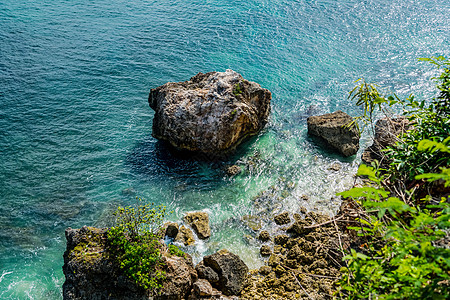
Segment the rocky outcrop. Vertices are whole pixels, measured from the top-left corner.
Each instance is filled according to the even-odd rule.
[[[186,245],[184,246],[189,246],[194,244],[195,243],[195,239],[193,234],[191,230],[187,227],[183,226],[181,226],[175,238],[175,241],[179,243]]]
[[[240,291],[241,291],[249,270],[245,263],[236,255],[225,249],[223,249],[213,254],[203,258],[203,265],[213,270],[217,275],[219,280],[217,282],[213,282],[212,285],[218,289],[224,294],[230,296],[235,295],[239,295]]]
[[[353,120],[349,115],[341,111],[337,111],[333,113],[316,116],[312,116],[307,119],[308,133],[324,140],[329,145],[345,156],[351,156],[356,154],[359,149],[359,141],[360,135],[356,125],[348,126]]]
[[[209,222],[209,217],[207,213],[205,212],[190,212],[185,215],[184,220],[188,225],[192,227],[195,232],[200,239],[206,239],[210,237],[211,236],[211,232]]]
[[[146,290],[140,287],[126,276],[120,268],[116,258],[109,252],[107,236],[108,228],[100,229],[86,226],[79,229],[73,229],[69,228],[66,230],[67,248],[64,254],[64,263],[63,270],[66,280],[63,286],[63,299],[69,300],[113,299],[122,300],[147,300],[216,299],[237,299],[248,273],[248,268],[238,256],[226,250],[222,250],[204,258],[194,269],[191,257],[185,253],[172,255],[165,244],[161,242],[156,245],[161,251],[161,260],[160,271],[164,272],[165,278],[162,282],[162,288],[155,290]]]
[[[385,118],[378,120],[375,124],[375,133],[373,143],[371,146],[365,149],[362,155],[362,161],[366,164],[370,165],[373,161],[377,160],[381,165],[385,166],[389,163],[389,159],[383,154],[381,150],[386,148],[386,147],[394,145],[399,139],[398,137],[410,129],[410,124],[408,119],[404,117],[399,117],[397,118]]]
[[[107,229],[100,229],[85,226],[80,229],[66,229],[67,248],[64,254],[64,263],[63,270],[66,280],[63,286],[63,296],[64,300],[110,299],[126,300],[145,299],[185,299],[190,292],[193,284],[197,278],[197,274],[193,266],[191,257],[187,254],[183,257],[174,256],[170,255],[165,245],[160,243],[163,265],[162,270],[166,275],[166,279],[163,283],[163,287],[158,292],[142,289],[124,275],[114,258],[110,256],[107,250]]]
[[[251,270],[240,295],[240,299],[332,299],[335,288],[334,284],[340,275],[340,269],[344,264],[342,260],[342,249],[349,249],[351,238],[343,229],[351,222],[338,228],[340,222],[333,222],[328,216],[312,212],[306,212],[304,218],[298,214],[293,216],[295,220],[291,226],[286,229],[289,234],[277,234],[272,238],[273,242],[263,244],[260,249],[261,256],[269,256],[266,265],[256,270]],[[341,222],[347,217],[337,215]]]
[[[175,83],[170,82],[151,90],[149,97],[149,105],[155,112],[152,135],[156,138],[168,142],[177,149],[186,150],[216,155],[220,155],[234,148],[248,136],[256,135],[267,123],[270,111],[271,93],[266,89],[261,88],[259,84],[246,80],[239,74],[231,70],[224,72],[199,73],[188,81]]]

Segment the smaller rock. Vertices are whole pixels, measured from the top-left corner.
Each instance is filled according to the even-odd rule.
[[[199,238],[202,239],[206,239],[210,237],[211,233],[210,227],[209,224],[209,217],[207,213],[205,212],[188,212],[184,218],[185,222],[191,226],[194,230]]]
[[[179,231],[179,225],[177,223],[169,222],[165,224],[166,229],[165,234],[165,236],[167,236],[171,238],[176,238],[177,235]]]
[[[195,242],[194,236],[191,230],[188,228],[184,226],[181,226],[177,235],[175,238],[175,241],[178,242],[182,243],[186,246],[193,245]]]
[[[300,198],[300,200],[307,201],[311,200],[310,199],[308,195],[301,195]]]
[[[213,291],[212,288],[211,284],[206,280],[204,279],[198,279],[193,285],[193,289],[197,296],[204,297],[211,296]]]
[[[229,296],[234,295],[238,295],[242,289],[248,273],[249,269],[239,256],[232,253],[225,249],[223,249],[213,254],[203,258],[204,265],[212,268],[219,276],[219,281],[216,285],[225,295]]]
[[[262,275],[268,275],[271,271],[272,269],[268,266],[263,266],[259,268],[259,273]]]
[[[268,264],[267,262],[268,266],[269,266],[273,268],[277,268],[275,267],[280,263],[281,259],[281,257],[279,255],[273,254],[269,257]]]
[[[259,233],[258,238],[260,241],[265,242],[269,240],[270,240],[270,235],[268,231],[264,230]]]
[[[275,216],[274,219],[275,223],[278,225],[284,225],[290,223],[291,221],[290,217],[288,212],[284,212],[280,214]]]
[[[339,171],[342,167],[342,165],[338,163],[334,163],[327,169],[330,170],[335,171]]]
[[[353,120],[353,118],[347,114],[341,111],[337,111],[332,113],[318,116],[312,116],[307,119],[308,133],[321,138],[329,145],[345,156],[351,156],[356,154],[359,148],[359,142],[360,134],[355,124],[348,126]]]
[[[282,235],[278,235],[274,237],[274,243],[278,245],[282,245],[286,244],[289,238],[290,237],[284,234],[280,234]]]
[[[260,249],[260,254],[263,256],[269,256],[273,253],[272,252],[269,246],[267,245],[262,245]]]
[[[242,171],[240,166],[236,165],[228,165],[224,167],[224,170],[227,175],[231,177],[240,174],[241,172]]]
[[[207,266],[205,266],[203,261],[201,261],[195,268],[198,274],[199,278],[204,279],[208,281],[213,284],[218,282],[219,280],[219,276],[211,267]]]

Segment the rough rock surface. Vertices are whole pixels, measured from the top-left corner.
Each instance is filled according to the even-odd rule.
[[[389,159],[383,155],[384,154],[380,151],[388,146],[394,145],[400,135],[410,129],[410,125],[408,119],[404,117],[399,117],[397,118],[385,118],[378,120],[375,124],[375,134],[373,144],[369,147],[365,149],[362,155],[362,161],[366,164],[370,165],[374,160],[378,160],[382,166],[388,163]]]
[[[183,244],[186,246],[192,245],[195,243],[195,239],[193,234],[191,230],[187,227],[183,226],[181,226],[175,238],[175,241]]]
[[[242,171],[241,167],[237,165],[228,165],[224,167],[224,172],[225,170],[226,175],[231,176],[229,177],[235,176],[241,173]]]
[[[184,218],[185,222],[191,226],[197,235],[200,239],[206,239],[210,237],[211,236],[211,232],[209,222],[209,217],[207,213],[205,212],[190,212],[186,214]]]
[[[197,278],[197,274],[192,265],[192,258],[187,255],[183,258],[169,255],[164,244],[160,244],[165,264],[163,268],[167,279],[164,283],[159,295],[155,295],[154,291],[144,290],[128,279],[119,268],[114,260],[110,258],[106,249],[107,229],[100,229],[85,226],[80,229],[73,229],[69,228],[66,230],[67,248],[64,254],[64,262],[63,271],[66,277],[66,281],[63,285],[63,296],[64,300],[107,299],[184,299],[190,291],[193,283]]]
[[[346,127],[346,125],[353,121],[352,117],[341,111],[337,111],[332,113],[318,116],[312,116],[307,119],[308,133],[321,138],[331,146],[345,156],[351,156],[356,154],[359,149],[359,139],[360,137],[359,132],[356,126]]]
[[[239,295],[240,291],[242,290],[243,284],[247,276],[249,270],[245,263],[236,255],[232,253],[225,249],[223,249],[213,254],[205,257],[204,256],[203,261],[204,265],[213,269],[217,273],[219,277],[219,281],[212,285],[222,291],[222,293],[229,296],[234,295]]]
[[[194,283],[193,287],[194,293],[198,296],[203,297],[207,296],[211,296],[213,291],[211,284],[206,280],[204,279],[200,279]]]
[[[285,241],[280,245],[275,245],[266,265],[256,270],[250,270],[250,275],[247,279],[239,299],[333,299],[334,283],[340,276],[339,268],[343,267],[341,248],[349,249],[351,238],[341,229],[352,224],[339,222],[342,227],[338,229],[328,216],[312,212],[308,212],[303,219],[297,214],[294,223],[289,231],[290,235],[279,235],[273,238],[275,244],[279,238]],[[341,216],[341,221],[348,220]],[[322,226],[314,226],[322,223]]]
[[[259,84],[246,80],[239,74],[231,70],[224,72],[199,73],[188,81],[175,83],[170,82],[151,90],[149,97],[149,105],[155,112],[152,135],[156,138],[168,142],[177,149],[186,150],[216,155],[220,155],[234,148],[248,136],[255,135],[264,127],[268,120],[270,108],[271,93],[266,89],[261,88]]]
[[[291,221],[290,217],[288,212],[284,212],[275,216],[274,215],[274,220],[277,225],[285,225],[290,223]]]

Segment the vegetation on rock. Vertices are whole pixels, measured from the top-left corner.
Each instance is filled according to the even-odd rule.
[[[400,137],[396,144],[387,148],[385,154],[390,162],[389,167],[381,168],[376,162],[370,167],[361,165],[357,174],[368,177],[368,183],[362,187],[356,187],[340,194],[361,209],[353,227],[347,228],[357,233],[365,243],[358,249],[351,249],[344,258],[347,266],[341,268],[342,276],[338,283],[337,296],[346,298],[415,299],[445,299],[450,291],[450,251],[448,246],[450,223],[450,206],[449,202],[450,182],[450,62],[441,57],[435,57],[431,59],[423,59],[434,64],[444,71],[436,78],[439,95],[427,105],[425,101],[416,101],[412,95],[403,101],[396,96],[384,97],[374,86],[364,82],[352,91],[352,98],[357,100],[357,105],[364,106],[364,115],[358,119],[371,123],[374,109],[384,110],[394,105],[401,105],[413,128]]]
[[[142,200],[139,199],[140,204],[135,207],[119,207],[114,214],[116,218],[115,225],[108,232],[108,251],[110,255],[118,264],[126,276],[132,280],[139,286],[145,289],[160,289],[165,278],[165,273],[162,269],[163,265],[162,254],[161,255],[162,246],[159,240],[162,234],[162,223],[167,209],[163,205],[153,207],[153,203],[149,204],[142,204]],[[175,249],[171,248],[171,252],[179,254]]]

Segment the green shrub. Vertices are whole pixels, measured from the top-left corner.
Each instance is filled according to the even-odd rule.
[[[450,133],[450,62],[443,57],[434,57],[430,59],[420,59],[434,63],[441,72],[440,76],[436,77],[438,96],[430,100],[428,105],[425,100],[417,101],[413,95],[402,101],[397,95],[386,96],[379,92],[374,84],[369,84],[364,81],[350,92],[349,98],[356,101],[356,105],[363,107],[363,114],[355,118],[355,122],[362,121],[363,129],[369,124],[373,126],[375,109],[386,113],[394,106],[400,106],[404,115],[408,118],[412,129],[408,130],[398,141],[395,145],[388,147],[383,152],[387,159],[391,162],[387,170],[381,170],[385,181],[390,185],[396,182],[402,184],[398,189],[408,187],[415,184],[415,176],[426,173],[439,173],[440,168],[450,165],[450,156],[444,152],[433,152],[425,151],[419,147],[419,143],[424,140],[448,144]],[[429,187],[425,186],[421,189],[425,190]]]
[[[168,246],[169,252],[172,256],[173,255],[180,257],[185,257],[185,253],[176,246],[172,244],[171,244]]]
[[[165,273],[162,271],[163,263],[161,254],[162,246],[159,241],[162,231],[162,224],[166,209],[163,205],[153,207],[154,203],[148,204],[143,204],[140,198],[139,203],[136,207],[119,207],[115,213],[115,226],[111,227],[108,233],[108,251],[111,256],[118,264],[126,276],[132,280],[139,286],[145,289],[158,289],[162,287],[162,283],[165,278]]]
[[[357,120],[363,120],[366,125],[373,124],[373,113],[376,108],[382,110],[397,104],[401,105],[414,128],[401,137],[398,143],[388,148],[385,152],[392,161],[387,169],[374,168],[361,165],[357,174],[366,176],[369,180],[367,184],[339,194],[360,204],[363,209],[356,220],[356,226],[347,228],[354,231],[366,241],[363,248],[350,250],[344,258],[347,266],[341,269],[342,276],[338,283],[337,296],[342,298],[387,299],[446,299],[450,291],[450,251],[448,247],[448,241],[450,229],[450,208],[449,199],[445,191],[433,192],[433,184],[446,188],[450,187],[450,77],[449,62],[442,57],[436,57],[432,59],[421,59],[431,62],[444,70],[437,79],[439,95],[427,105],[425,101],[418,102],[411,96],[405,100],[400,100],[396,95],[387,97],[380,95],[374,85],[363,84],[351,92],[352,99],[357,99],[357,104],[363,106],[364,114]],[[425,186],[425,180],[430,184]]]
[[[362,204],[365,209],[371,213],[362,214],[358,220],[361,225],[347,228],[357,231],[358,235],[366,237],[365,252],[361,253],[353,249],[345,258],[348,267],[341,269],[342,277],[339,281],[338,296],[353,299],[357,298],[402,299],[408,298],[417,299],[445,299],[450,291],[450,250],[439,244],[447,239],[450,228],[450,206],[447,199],[443,198],[437,205],[428,205],[423,208],[416,206],[410,206],[397,197],[390,197],[390,193],[379,186],[374,181],[374,186],[357,188],[338,194],[344,197],[352,198]],[[440,174],[428,174],[423,176],[431,180],[440,179]],[[447,183],[450,187],[449,169],[445,169]],[[367,167],[363,166],[361,174],[367,174]]]

